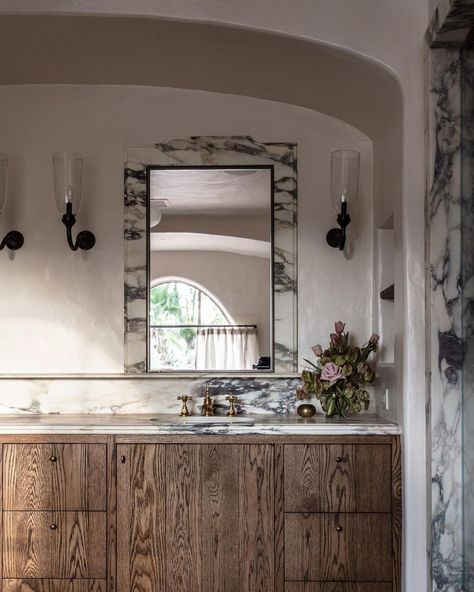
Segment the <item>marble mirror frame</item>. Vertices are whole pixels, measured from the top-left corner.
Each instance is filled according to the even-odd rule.
[[[151,165],[172,166],[238,166],[261,165],[272,166],[274,171],[273,205],[274,241],[273,247],[274,331],[274,371],[269,375],[287,375],[297,372],[297,155],[295,143],[279,142],[265,143],[259,142],[248,136],[215,137],[210,135],[175,139],[152,145],[127,147],[124,177],[124,240],[125,246],[124,269],[124,339],[125,349],[124,372],[130,374],[163,375],[167,373],[147,373],[147,229],[146,225],[147,195],[146,168]],[[259,376],[270,374],[255,371],[250,373]],[[186,374],[196,375],[207,373],[191,372]],[[246,376],[250,372],[240,372]]]

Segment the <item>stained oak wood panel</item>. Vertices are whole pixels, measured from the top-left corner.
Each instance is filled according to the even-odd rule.
[[[117,450],[117,588],[118,592],[160,592],[165,590],[165,568],[166,562],[165,539],[165,505],[166,499],[165,446],[143,445],[118,445]]]
[[[31,510],[52,509],[51,463],[52,449],[51,444],[3,444],[3,508],[13,510]]]
[[[239,499],[240,541],[239,563],[240,569],[240,590],[245,590],[251,592],[271,592],[274,588],[274,500],[273,447],[261,444],[241,446]]]
[[[166,545],[167,549],[166,566],[166,590],[177,592],[209,592],[202,589],[202,572],[203,566],[202,551],[200,541],[200,532],[202,512],[200,502],[200,446],[192,445],[171,445],[166,447],[166,476],[167,490]],[[205,569],[210,567],[206,562]]]
[[[83,578],[106,579],[106,514],[102,512],[58,512],[3,512],[3,578]],[[51,525],[56,525],[55,530],[51,529]]]
[[[79,580],[39,579],[8,579],[2,581],[2,592],[106,592],[106,580]]]
[[[390,445],[311,444],[309,445],[285,445],[285,511],[290,512],[391,512],[391,449]]]
[[[285,521],[285,580],[320,581],[392,581],[392,563],[391,514],[350,514],[295,514],[286,514]]]
[[[53,456],[57,458],[56,462],[52,463],[52,509],[72,511],[72,510],[101,511],[106,510],[106,496],[107,474],[106,445],[100,444],[53,444]]]
[[[371,582],[367,583],[347,582],[286,582],[285,592],[392,592],[392,584],[379,582],[375,583]]]
[[[401,588],[401,574],[402,544],[401,536],[402,530],[402,485],[401,462],[401,443],[399,437],[393,437],[391,450],[392,452],[392,537],[393,559],[393,591],[398,592]]]
[[[4,482],[3,507],[7,510],[23,510],[102,511],[106,510],[106,491],[107,477],[106,444],[72,444],[58,443],[56,444],[7,444],[3,446],[3,478]]]
[[[285,579],[284,572],[285,568],[284,529],[284,459],[284,447],[281,443],[274,446],[274,459],[275,473],[274,477],[275,481],[275,518],[274,522],[275,542],[275,552],[274,556],[275,566],[275,577],[274,592],[285,592]]]
[[[201,479],[200,492],[201,522],[200,527],[203,565],[202,574],[202,591],[239,591],[239,563],[236,559],[239,555],[239,534],[240,530],[238,498],[239,484],[239,469],[240,447],[231,445],[202,445],[200,449],[200,475]]]

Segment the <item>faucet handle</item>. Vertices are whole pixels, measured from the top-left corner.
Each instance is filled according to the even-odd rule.
[[[185,395],[181,396],[177,396],[177,400],[181,400],[182,401],[182,405],[180,413],[181,418],[182,417],[186,417],[191,415],[187,407],[187,401],[192,400],[192,396],[188,396]]]
[[[231,396],[226,396],[225,398],[229,403],[229,407],[227,411],[226,415],[231,417],[237,415],[236,411],[234,407],[234,403],[238,400],[238,397],[234,395],[229,395]]]

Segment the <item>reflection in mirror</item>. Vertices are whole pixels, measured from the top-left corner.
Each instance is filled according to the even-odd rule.
[[[147,169],[148,204],[148,371],[220,371],[271,370],[273,354],[273,321],[272,310],[273,288],[272,270],[273,250],[273,166],[158,167],[150,165]]]

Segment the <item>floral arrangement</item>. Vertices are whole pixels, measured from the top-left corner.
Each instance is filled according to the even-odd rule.
[[[331,333],[329,346],[324,351],[319,343],[311,348],[318,359],[316,363],[305,360],[312,367],[303,370],[302,375],[303,386],[297,389],[297,399],[308,399],[314,394],[321,403],[322,408],[328,417],[337,416],[345,417],[346,413],[357,413],[361,411],[363,406],[367,411],[371,397],[364,387],[372,383],[375,377],[374,369],[367,361],[371,353],[376,351],[379,336],[374,333],[362,347],[349,346],[349,332],[344,332],[345,324],[339,320],[335,324],[335,333]]]

